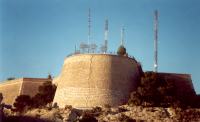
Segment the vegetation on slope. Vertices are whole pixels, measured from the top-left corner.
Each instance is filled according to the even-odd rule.
[[[175,101],[176,95],[177,97],[176,91],[177,89],[174,83],[174,81],[173,79],[169,79],[166,81],[161,77],[157,74],[153,72],[146,72],[144,77],[141,77],[141,81],[138,87],[137,91],[135,91],[131,93],[131,97],[128,101],[128,104],[137,105],[142,105],[140,104],[155,106],[168,106]]]
[[[9,77],[11,78],[7,78],[7,81],[16,79],[13,77]]]
[[[39,86],[38,91],[39,89],[39,93],[37,93],[33,98],[29,98],[31,97],[27,95],[21,95],[16,98],[14,105],[15,108],[16,106],[16,111],[22,112],[25,107],[30,108],[38,108],[40,106],[44,106],[48,103],[51,103],[53,100],[55,94],[56,88],[56,86],[51,83],[53,82],[49,81],[46,81],[46,82],[42,84],[44,85]]]
[[[138,86],[137,91],[133,91],[130,96],[130,100],[129,98],[128,103],[130,105],[134,105],[139,106],[139,105],[155,107],[172,107],[174,110],[177,116],[178,120],[183,121],[187,121],[196,120],[199,116],[200,118],[200,113],[195,110],[194,108],[200,108],[200,95],[194,95],[194,93],[190,93],[181,95],[181,96],[177,94],[177,87],[175,84],[175,80],[171,78],[165,80],[158,74],[154,72],[145,72],[143,77],[141,77],[141,81],[139,85]],[[194,97],[189,97],[189,96],[193,96]]]

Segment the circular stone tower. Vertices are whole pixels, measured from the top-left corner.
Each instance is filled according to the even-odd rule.
[[[108,104],[112,106],[120,105],[126,103],[130,96],[130,93],[137,88],[137,83],[140,79],[137,63],[134,59],[122,56],[105,54],[81,54],[77,55],[71,56],[65,59],[62,71],[59,79],[57,88],[53,102],[57,104],[59,108],[64,108],[65,105],[71,105],[74,107],[86,107],[103,106],[104,104]]]

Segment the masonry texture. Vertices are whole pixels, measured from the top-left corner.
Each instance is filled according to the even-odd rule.
[[[52,80],[52,84],[56,85],[57,86],[58,86],[58,82],[60,78],[60,77],[61,76],[57,77]]]
[[[17,96],[24,94],[22,95],[30,95],[28,96],[33,97],[37,92],[38,94],[38,87],[48,80],[48,81],[52,79],[31,78],[20,78],[18,79],[12,80],[0,83],[0,93],[2,93],[4,98],[2,102],[3,103],[11,105],[16,101],[14,100],[18,97]]]
[[[157,73],[166,80],[170,78],[173,78],[175,81],[175,83],[177,87],[177,91],[178,95],[189,94],[196,94],[195,90],[194,89],[192,81],[191,76],[190,74],[185,74],[169,73]]]
[[[115,55],[101,54],[81,54],[79,55],[72,56],[65,59],[61,75],[59,78],[57,90],[54,99],[53,103],[57,103],[58,106],[62,108],[66,105],[71,105],[74,107],[86,107],[101,106],[105,104],[108,104],[112,106],[124,104],[126,103],[130,96],[130,93],[137,88],[137,83],[140,79],[137,63],[134,59],[122,56]]]
[[[38,87],[47,81],[52,81],[57,87],[56,93],[54,97],[53,103],[57,103],[57,104],[61,109],[66,105],[71,105],[74,107],[87,107],[102,106],[106,104],[113,106],[125,104],[129,98],[131,92],[137,89],[137,84],[140,80],[140,75],[142,71],[140,63],[135,60],[135,59],[122,56],[115,55],[101,54],[81,54],[79,55],[71,56],[65,59],[62,71],[60,76],[53,79],[31,78],[21,78],[0,83],[0,91],[3,95],[3,99],[2,103],[12,105],[17,97],[18,96],[23,94],[28,95],[32,98],[38,91]],[[175,79],[175,83],[178,89],[178,94],[180,95],[191,94],[195,93],[191,78],[191,75],[187,74],[165,73],[157,73],[166,80],[170,78]]]

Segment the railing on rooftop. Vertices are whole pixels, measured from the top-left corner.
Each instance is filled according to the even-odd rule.
[[[111,51],[107,51],[107,54],[106,52],[98,51],[91,51],[87,52],[89,51],[86,51],[82,52],[78,52],[72,53],[66,56],[69,57],[74,55],[85,54],[105,54],[118,55],[117,52]],[[131,55],[127,54],[123,56],[127,57],[132,58],[135,60],[135,58]]]

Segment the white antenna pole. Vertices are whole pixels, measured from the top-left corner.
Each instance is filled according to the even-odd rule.
[[[158,10],[155,10],[155,14],[154,17],[155,15],[154,28],[155,35],[154,40],[154,72],[157,72],[157,45],[158,41],[157,43],[158,35]]]
[[[88,43],[88,54],[89,52],[90,40],[90,12],[91,12],[89,7],[89,30]]]
[[[123,24],[122,22],[121,33],[121,45],[124,45],[124,31]]]
[[[109,19],[105,20],[105,52],[107,55],[107,41],[108,29],[108,20]]]

